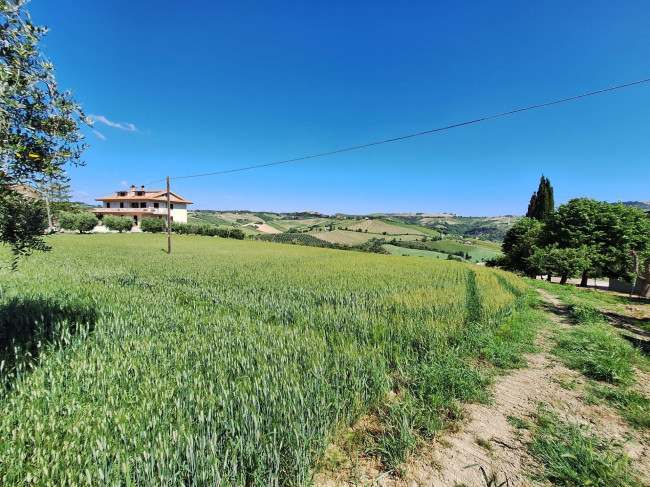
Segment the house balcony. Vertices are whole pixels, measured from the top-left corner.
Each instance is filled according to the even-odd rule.
[[[91,210],[94,213],[120,215],[128,216],[131,215],[148,215],[165,216],[167,213],[166,207],[165,209],[152,208],[95,208]]]
[[[91,211],[98,213],[136,213],[150,213],[158,215],[167,215],[167,208],[156,208],[148,207],[146,208],[95,208]]]

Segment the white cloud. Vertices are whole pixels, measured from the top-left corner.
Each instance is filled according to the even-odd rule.
[[[103,134],[96,130],[92,130],[95,135],[100,139],[102,140],[106,140],[106,138]]]
[[[83,197],[88,197],[89,195],[90,194],[84,191],[77,191],[77,194]]]
[[[118,128],[122,130],[134,132],[138,131],[134,124],[126,122],[118,123],[108,120],[105,116],[101,115],[92,115],[88,115],[89,119],[95,122],[100,122],[109,126],[112,127]]]
[[[127,182],[123,180],[120,183],[121,186],[126,188],[130,186],[129,185],[128,182]]]

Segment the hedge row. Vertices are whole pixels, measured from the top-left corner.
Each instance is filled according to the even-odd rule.
[[[195,224],[185,224],[172,222],[172,231],[177,234],[210,236],[215,236],[223,238],[229,238],[243,240],[246,235],[241,229],[235,228],[224,228],[206,224],[197,225]],[[145,218],[141,224],[144,223]]]

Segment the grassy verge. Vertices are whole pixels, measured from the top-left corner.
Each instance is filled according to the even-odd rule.
[[[559,296],[562,302],[568,305],[575,325],[565,331],[557,330],[556,335],[557,345],[554,350],[567,366],[582,373],[590,380],[587,386],[588,400],[594,403],[604,402],[615,408],[628,423],[635,428],[646,429],[650,427],[650,399],[640,391],[636,390],[635,367],[647,369],[650,361],[618,333],[608,322],[601,309],[611,309],[612,305],[625,304],[630,300],[622,296],[581,289],[571,286],[560,286],[543,282],[541,287]],[[535,281],[535,286],[539,285],[541,281]]]
[[[589,384],[588,389],[589,395],[587,399],[595,403],[604,401],[617,409],[628,424],[637,429],[646,429],[650,428],[650,399],[646,396],[639,392],[629,388],[621,388],[598,384]]]
[[[516,427],[529,429],[532,439],[528,446],[530,453],[542,461],[544,466],[543,471],[537,475],[537,479],[550,481],[553,485],[566,486],[624,487],[638,485],[629,459],[620,445],[590,432],[587,427],[563,421],[553,412],[541,404],[534,418],[534,423],[524,422],[513,418],[512,422]]]
[[[578,325],[569,330],[556,334],[557,346],[554,351],[568,367],[579,371],[589,378],[619,385],[628,384],[633,380],[633,365],[639,360],[638,353],[629,343],[624,340],[601,319],[597,311],[576,306],[573,311],[578,319]]]
[[[398,474],[409,453],[444,430],[453,430],[463,418],[462,403],[479,402],[486,403],[492,400],[488,389],[494,375],[501,374],[510,369],[526,366],[523,354],[534,351],[533,342],[540,324],[547,319],[535,306],[537,298],[531,294],[521,295],[516,312],[493,327],[488,324],[465,326],[460,334],[450,341],[444,353],[426,353],[420,360],[402,367],[393,376],[392,391],[385,402],[362,420],[362,424],[340,432],[333,442],[334,446],[327,451],[321,464],[321,471],[334,473],[345,469],[352,470],[356,459],[367,457],[378,457],[386,469]],[[478,319],[470,311],[467,318],[468,322]],[[470,296],[474,293],[470,284],[468,291]]]
[[[572,285],[561,285],[540,280],[526,279],[533,287],[540,288],[557,296],[564,303],[568,305],[579,304],[590,305],[598,307],[605,307],[609,305],[624,304],[628,304],[631,302],[648,302],[648,300],[641,298],[630,298],[624,295],[609,293],[604,293],[592,288],[583,288]]]

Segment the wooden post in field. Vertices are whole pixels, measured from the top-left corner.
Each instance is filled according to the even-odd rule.
[[[167,183],[167,222],[168,244],[168,254],[171,254],[172,250],[171,231],[171,219],[170,196],[170,188],[169,175],[166,179]]]

